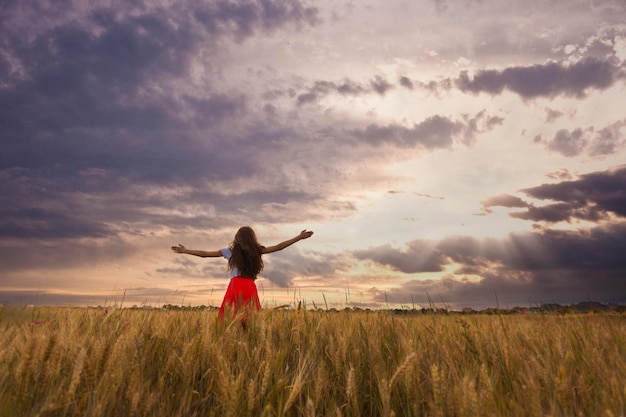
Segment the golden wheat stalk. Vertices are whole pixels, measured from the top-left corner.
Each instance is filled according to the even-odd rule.
[[[66,397],[71,401],[75,393],[79,383],[84,368],[86,356],[86,352],[84,348],[81,348],[76,358],[70,382],[66,393]]]
[[[398,368],[392,377],[389,383],[389,389],[391,389],[398,380],[405,374],[412,364],[417,358],[417,353],[413,352],[408,356],[406,358],[402,365],[398,367]]]

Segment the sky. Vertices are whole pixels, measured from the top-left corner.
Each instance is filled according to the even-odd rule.
[[[250,1],[4,0],[0,8],[0,305],[219,305],[229,280],[225,259],[174,254],[169,248],[180,243],[191,249],[216,250],[229,246],[239,226],[253,226],[261,244],[268,246],[296,236],[303,228],[316,232],[311,238],[264,257],[265,268],[256,282],[264,308],[303,302],[307,307],[338,308],[510,307],[585,301],[626,304],[626,4],[621,0],[478,0]]]

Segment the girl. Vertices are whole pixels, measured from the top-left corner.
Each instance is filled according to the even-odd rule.
[[[279,251],[301,240],[311,237],[312,231],[303,230],[299,235],[295,237],[270,247],[261,246],[258,242],[254,230],[247,226],[243,226],[237,232],[233,241],[228,248],[214,251],[192,250],[180,244],[171,248],[174,252],[193,255],[201,257],[223,257],[227,259],[231,278],[222,303],[219,310],[219,319],[224,320],[225,310],[229,309],[229,314],[236,315],[239,311],[243,310],[242,324],[245,328],[245,317],[249,315],[251,311],[261,309],[260,303],[256,286],[254,282],[264,266],[262,255]]]

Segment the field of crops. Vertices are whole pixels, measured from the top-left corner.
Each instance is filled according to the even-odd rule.
[[[257,314],[243,330],[237,321],[229,325],[217,322],[215,311],[54,308],[0,308],[0,416],[437,416],[626,416],[626,316],[618,313],[493,315],[429,314],[400,315],[383,312],[280,311],[270,309]]]

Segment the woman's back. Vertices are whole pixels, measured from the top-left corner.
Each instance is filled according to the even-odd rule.
[[[257,275],[263,270],[264,265],[261,256],[263,252],[263,247],[259,245],[255,234],[252,228],[245,226],[239,229],[230,248],[231,250],[231,256],[228,261],[228,265],[230,270],[237,268],[239,276],[256,279]]]

